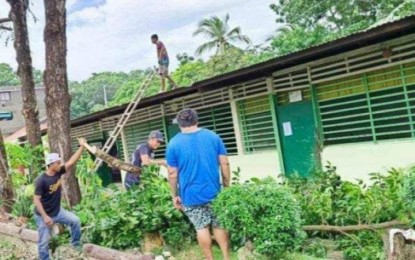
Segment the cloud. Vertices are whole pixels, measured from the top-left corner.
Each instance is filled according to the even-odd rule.
[[[228,0],[216,1],[194,0],[190,1],[176,0],[165,1],[157,0],[150,1],[146,0],[81,0],[67,0],[68,11],[67,24],[68,54],[68,76],[70,80],[82,80],[88,78],[93,72],[112,71],[129,71],[135,69],[142,69],[156,65],[155,47],[150,43],[150,35],[154,33],[158,34],[167,47],[171,60],[172,70],[177,64],[175,54],[185,52],[193,54],[198,45],[204,42],[203,37],[192,37],[193,32],[201,19],[214,15],[223,16],[228,12],[230,16],[230,27],[241,26],[243,33],[248,35],[255,41],[275,30],[276,25],[274,21],[275,16],[268,6],[274,1],[268,0]],[[36,24],[29,20],[29,30],[33,61],[36,68],[44,69],[44,46],[43,39],[44,13],[42,1],[33,1],[32,10],[40,20]],[[7,47],[0,46],[0,62],[7,62],[16,68],[14,50],[11,45]],[[8,14],[0,7],[0,18]],[[1,7],[5,0],[0,0]]]

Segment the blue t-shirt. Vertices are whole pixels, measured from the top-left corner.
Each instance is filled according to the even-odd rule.
[[[191,206],[202,205],[210,202],[216,197],[220,190],[219,159],[219,155],[226,155],[226,149],[223,142],[219,136],[210,130],[204,129],[197,130],[199,131],[188,133],[178,133],[168,144],[166,155],[167,163],[170,167],[174,167],[178,169],[178,180],[180,196],[184,206]]]

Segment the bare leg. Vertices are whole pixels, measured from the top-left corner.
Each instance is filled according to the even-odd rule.
[[[197,230],[197,237],[199,245],[201,248],[206,258],[206,260],[213,260],[212,248],[211,247],[212,244],[210,231],[208,227],[200,230]]]
[[[177,88],[177,85],[171,77],[167,74],[165,76],[170,82],[173,86],[173,89]]]
[[[218,243],[223,255],[223,259],[226,260],[230,260],[229,240],[229,236],[227,232],[227,231],[218,228],[214,228],[213,231],[215,239],[217,242]]]
[[[166,89],[166,84],[165,77],[162,73],[161,78],[161,91],[159,92],[164,92]]]

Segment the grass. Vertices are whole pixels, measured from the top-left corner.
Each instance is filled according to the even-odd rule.
[[[190,244],[184,248],[179,252],[173,252],[173,256],[174,256],[176,260],[190,260],[188,259],[197,260],[201,260],[205,259],[198,245],[196,244]],[[312,257],[300,254],[290,254],[280,260],[322,260],[324,259]],[[214,259],[222,259],[222,254],[219,247],[215,245],[213,247],[213,251]],[[231,255],[231,260],[239,260],[237,252],[232,252]],[[271,260],[271,258],[264,257],[260,257],[256,256],[254,260]]]

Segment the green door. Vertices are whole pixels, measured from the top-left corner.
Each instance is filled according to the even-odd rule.
[[[277,107],[278,123],[280,136],[281,148],[283,155],[285,174],[288,175],[296,173],[304,177],[309,176],[317,164],[315,162],[315,149],[316,145],[315,140],[315,123],[313,113],[312,101],[301,101]]]
[[[180,132],[180,129],[177,123],[172,123],[172,121],[170,120],[168,121],[167,130],[167,139],[170,140],[178,133]]]

